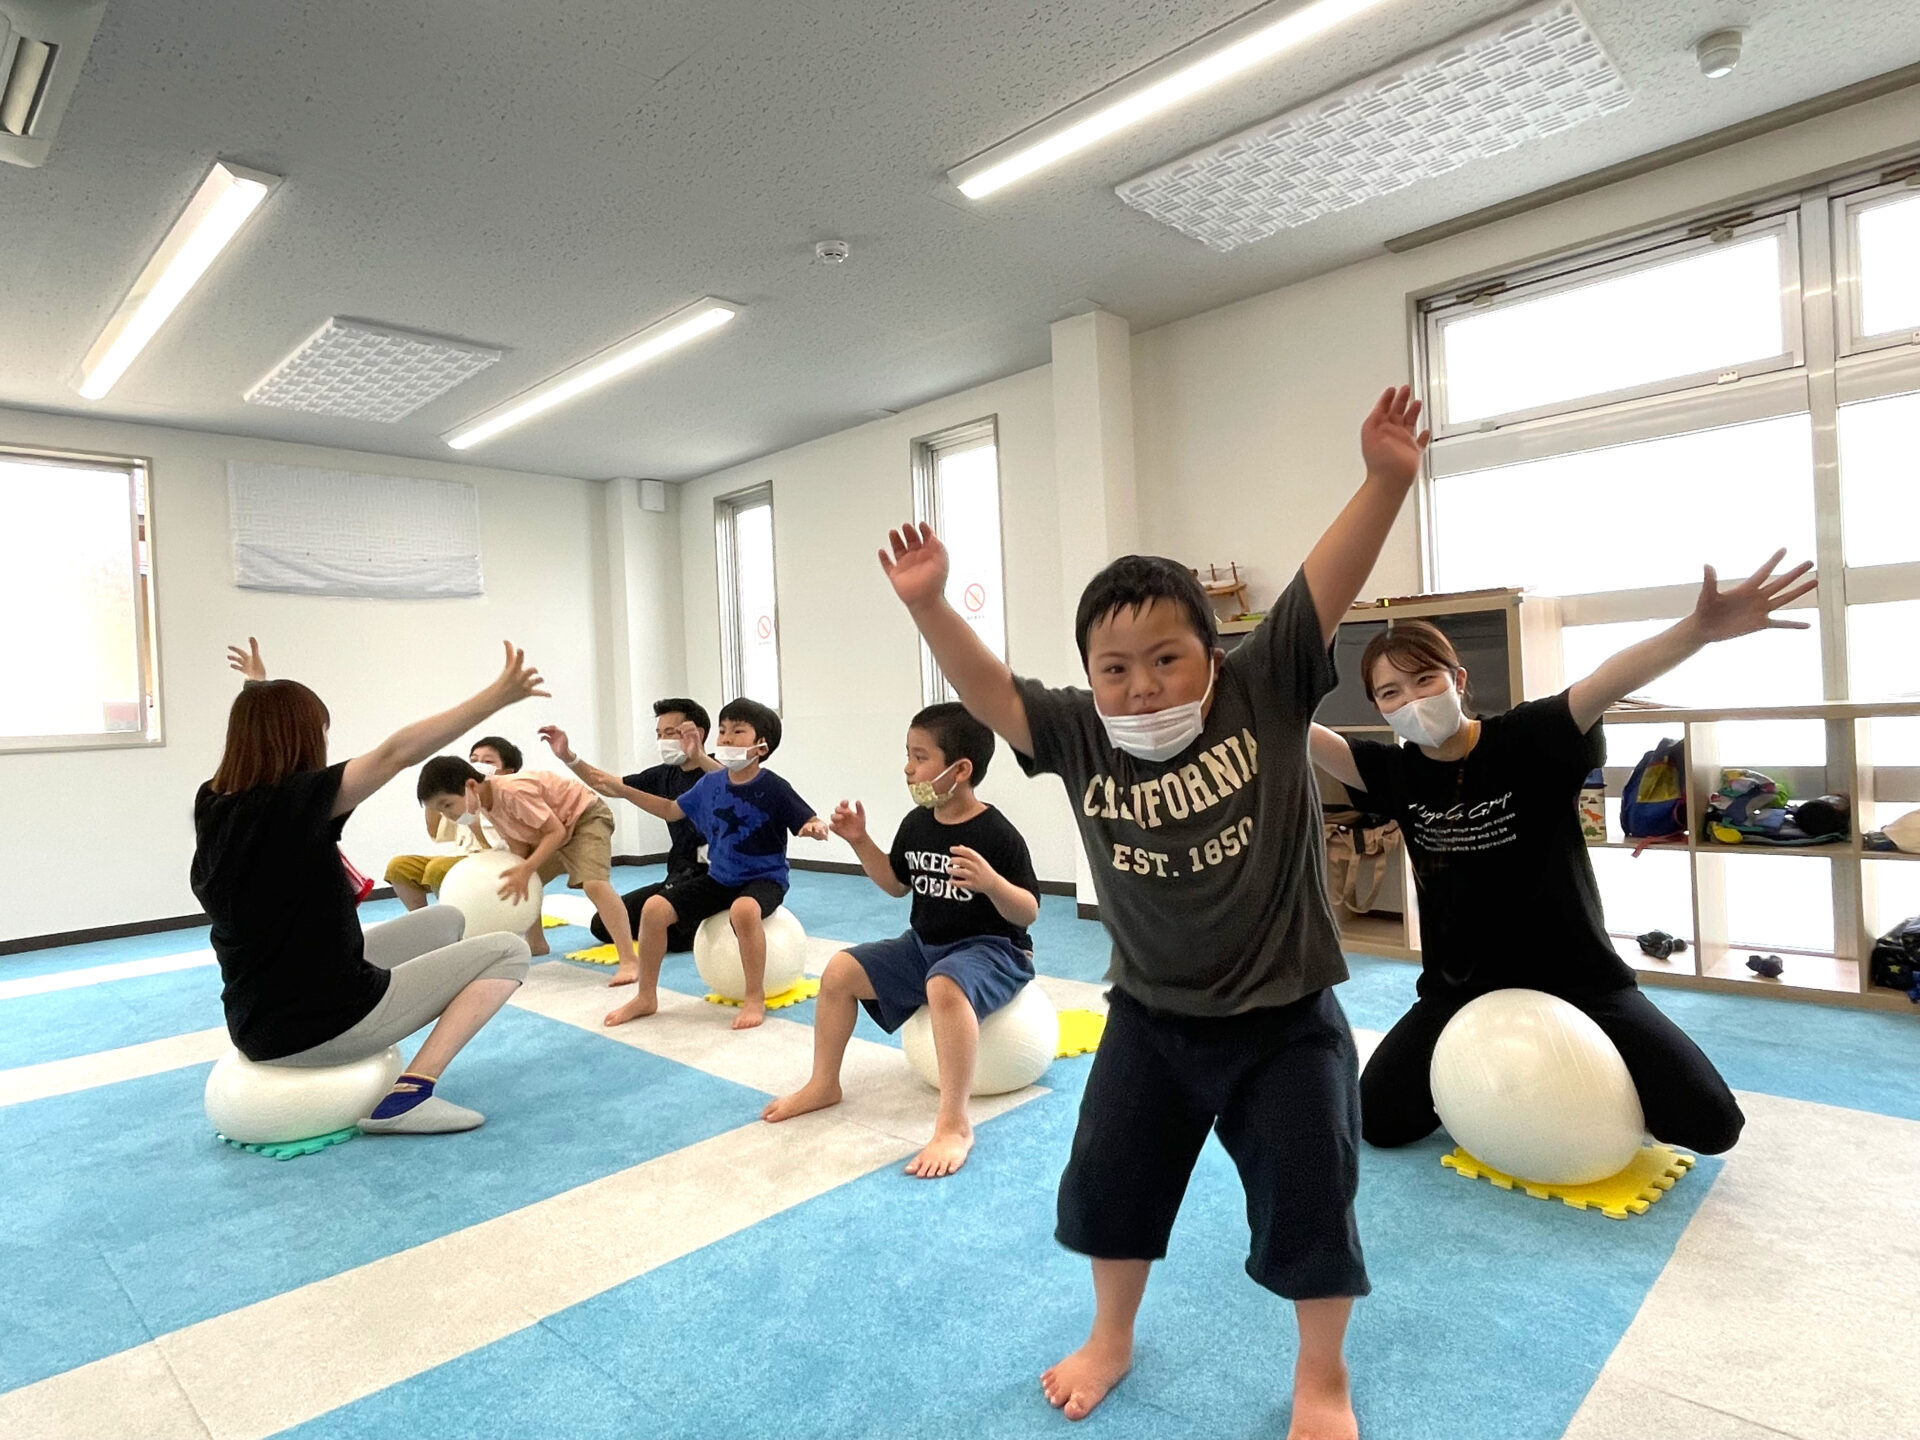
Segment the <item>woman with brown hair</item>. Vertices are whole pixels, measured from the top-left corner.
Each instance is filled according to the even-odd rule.
[[[1709,565],[1694,612],[1667,630],[1619,653],[1561,694],[1482,719],[1469,718],[1462,707],[1468,678],[1445,634],[1423,621],[1402,622],[1374,637],[1363,654],[1360,671],[1367,696],[1405,744],[1353,741],[1317,724],[1309,737],[1313,761],[1364,799],[1364,809],[1399,820],[1415,875],[1421,917],[1422,965],[1415,1004],[1384,1037],[1361,1076],[1362,1135],[1373,1146],[1400,1146],[1424,1137],[1439,1126],[1428,1080],[1433,1049],[1446,1024],[1468,1001],[1498,988],[1531,988],[1563,997],[1592,1018],[1616,1046],[1637,1088],[1647,1126],[1655,1138],[1709,1154],[1731,1148],[1744,1122],[1735,1097],[1703,1052],[1642,994],[1605,930],[1601,901],[1578,820],[1578,791],[1607,753],[1599,719],[1610,706],[1712,643],[1770,628],[1806,628],[1772,613],[1815,589],[1806,563],[1774,576],[1782,550],[1745,581],[1722,592]]]
[[[499,932],[462,940],[464,920],[452,907],[435,906],[362,931],[337,841],[351,812],[393,778],[515,701],[548,693],[520,650],[507,643],[504,669],[490,685],[460,705],[401,729],[365,755],[327,765],[328,709],[315,693],[295,680],[268,680],[256,640],[229,649],[229,664],[247,679],[231,707],[221,764],[196,795],[192,890],[212,920],[210,940],[221,967],[227,1028],[237,1048],[251,1061],[298,1067],[337,1066],[377,1054],[437,1018],[435,1026],[391,1091],[359,1126],[368,1133],[442,1133],[476,1128],[485,1117],[433,1095],[445,1066],[506,1002],[528,971],[529,953],[524,938]]]

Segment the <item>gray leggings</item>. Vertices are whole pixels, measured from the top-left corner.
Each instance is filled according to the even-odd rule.
[[[371,1012],[349,1030],[310,1049],[268,1063],[306,1068],[342,1065],[375,1055],[436,1019],[466,986],[479,979],[524,980],[531,958],[524,938],[499,931],[462,940],[464,921],[457,908],[437,904],[365,930],[365,958],[372,964],[392,972],[387,990]]]

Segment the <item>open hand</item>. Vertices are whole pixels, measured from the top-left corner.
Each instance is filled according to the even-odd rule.
[[[525,662],[524,651],[514,646],[511,641],[503,641],[505,660],[502,672],[493,684],[503,707],[527,698],[548,697],[550,692],[544,689],[544,680],[536,669]]]
[[[536,867],[523,863],[504,871],[497,894],[501,898],[517,903],[526,900],[537,873]]]
[[[800,837],[823,842],[829,839],[829,829],[827,823],[820,817],[816,815],[807,821],[797,832]]]
[[[989,862],[975,850],[969,847],[956,845],[951,848],[948,874],[953,883],[979,893],[986,893],[1001,879]]]
[[[857,844],[869,837],[863,803],[842,800],[835,808],[830,823],[831,832],[850,844]]]
[[[1419,470],[1422,457],[1431,438],[1430,431],[1417,428],[1423,402],[1412,397],[1411,387],[1404,385],[1384,392],[1363,422],[1360,435],[1362,456],[1369,475],[1376,475],[1402,485],[1411,485]]]
[[[692,721],[683,721],[678,728],[675,737],[685,755],[689,758],[698,758],[704,751],[701,730]]]
[[[1703,584],[1693,615],[1703,641],[1714,642],[1772,628],[1809,628],[1808,623],[1776,617],[1771,613],[1816,590],[1817,577],[1810,574],[1812,562],[1803,562],[1777,576],[1773,572],[1786,554],[1784,547],[1776,552],[1748,578],[1726,590],[1720,589],[1714,566],[1704,565]]]
[[[230,668],[240,673],[249,681],[264,681],[268,675],[261,656],[257,639],[249,637],[246,650],[234,644],[228,647],[227,656]]]
[[[947,550],[929,525],[910,522],[889,533],[890,554],[885,548],[879,552],[880,562],[899,599],[910,611],[939,602],[944,596],[950,565]]]
[[[548,745],[553,754],[564,764],[572,764],[577,757],[573,753],[566,732],[558,726],[548,725],[537,728],[537,733]]]

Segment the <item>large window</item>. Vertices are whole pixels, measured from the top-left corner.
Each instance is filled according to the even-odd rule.
[[[148,528],[148,474],[140,461],[0,450],[0,612],[7,637],[8,684],[0,684],[0,751],[148,744],[159,739]]]
[[[721,624],[724,699],[747,697],[777,709],[781,706],[772,491],[769,485],[719,498],[715,504]]]
[[[917,520],[932,525],[947,546],[951,564],[946,598],[993,653],[1003,660],[1007,657],[1004,571],[1001,530],[996,420],[992,416],[912,442],[915,513]],[[923,696],[928,704],[954,700],[955,695],[922,641]]]

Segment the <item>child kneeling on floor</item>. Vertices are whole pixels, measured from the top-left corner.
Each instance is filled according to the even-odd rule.
[[[459,756],[445,755],[430,760],[422,767],[416,794],[424,809],[452,823],[478,826],[484,819],[521,863],[504,874],[499,894],[517,901],[561,873],[568,874],[570,888],[582,889],[608,927],[623,963],[633,963],[633,943],[624,907],[610,877],[614,820],[608,805],[580,780],[546,771],[485,775]],[[533,956],[550,952],[539,916],[525,934]]]
[[[930,1179],[951,1174],[964,1164],[974,1141],[967,1108],[978,1051],[980,1021],[1008,1003],[1034,976],[1028,928],[1039,914],[1038,884],[1025,840],[1000,811],[976,798],[975,786],[985,777],[995,744],[992,731],[956,703],[928,706],[913,718],[907,734],[906,780],[916,807],[901,821],[890,852],[882,852],[868,834],[863,805],[840,802],[830,828],[853,847],[869,879],[892,897],[913,896],[909,931],[894,939],[863,944],[831,957],[816,1005],[813,1075],[804,1087],[769,1104],[762,1118],[775,1122],[840,1102],[840,1067],[855,1025],[857,1001],[890,1034],[922,1006],[930,1008],[941,1091],[935,1131],[930,1143],[906,1166],[906,1173]]]

